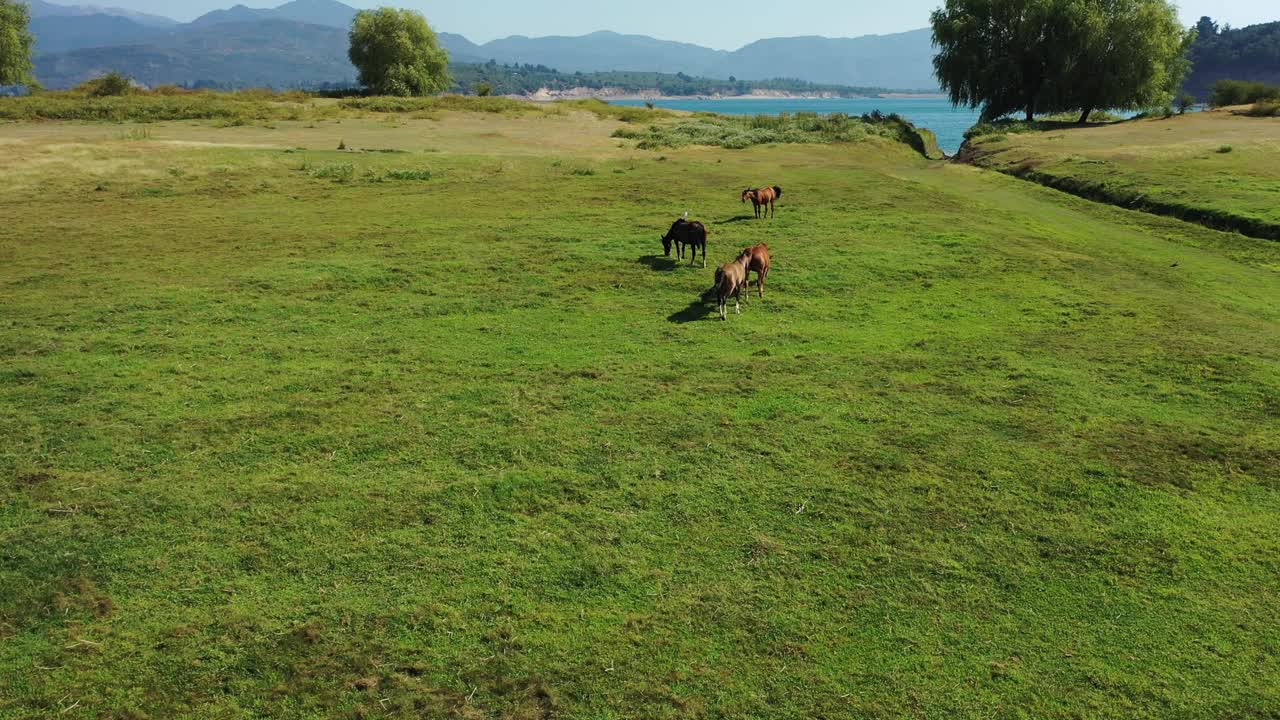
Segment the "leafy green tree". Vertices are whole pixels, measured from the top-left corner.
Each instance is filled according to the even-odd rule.
[[[1133,109],[1170,102],[1187,68],[1185,53],[1195,34],[1179,27],[1174,8],[1165,0],[946,0],[946,4],[932,14],[933,38],[939,49],[934,59],[935,73],[954,104],[983,108],[983,120],[988,121],[1021,109],[1029,122],[1038,113],[1081,111],[1082,123],[1095,108]]]
[[[983,108],[982,119],[987,122],[1022,108],[1030,121],[1036,112],[1056,110],[1040,106],[1055,58],[1061,55],[1060,35],[1069,29],[1055,15],[1063,4],[1055,0],[947,0],[944,6],[931,15],[934,42],[939,49],[933,61],[936,76],[954,104]]]
[[[30,19],[30,11],[26,3],[19,0],[0,0],[0,85],[29,85],[34,83],[32,72],[32,50],[34,41],[29,29]]]
[[[493,94],[493,86],[488,82],[481,82],[475,86],[475,94],[480,97],[487,97]]]
[[[1064,58],[1065,70],[1054,103],[1065,109],[1080,110],[1083,124],[1094,109],[1132,110],[1171,105],[1189,68],[1186,56],[1197,32],[1182,29],[1174,7],[1165,0],[1089,0],[1072,4],[1077,9],[1070,19],[1076,36],[1069,44],[1070,55]]]
[[[360,84],[377,94],[403,96],[419,96],[439,92],[447,88],[451,82],[448,71],[448,53],[440,45],[434,32],[419,12],[384,7],[374,10],[362,10],[354,17],[349,35],[350,42],[349,59],[358,70]]]
[[[1209,38],[1218,34],[1218,25],[1209,16],[1202,16],[1196,24],[1197,36],[1200,38]]]

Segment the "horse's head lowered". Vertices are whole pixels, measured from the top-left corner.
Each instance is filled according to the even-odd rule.
[[[675,222],[668,231],[661,239],[664,250],[664,255],[668,257],[671,255],[671,251],[677,230],[686,220],[682,217]]]
[[[755,200],[755,190],[748,188],[743,191],[741,197],[742,203],[745,203],[748,199]]]

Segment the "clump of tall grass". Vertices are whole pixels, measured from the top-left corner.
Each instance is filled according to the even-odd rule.
[[[326,163],[318,166],[309,168],[309,174],[315,178],[331,179],[337,182],[348,182],[354,177],[355,169],[353,163]]]
[[[394,169],[386,171],[384,177],[391,180],[412,181],[426,181],[432,179],[432,172],[428,169]]]

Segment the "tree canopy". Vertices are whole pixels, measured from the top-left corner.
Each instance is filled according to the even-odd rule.
[[[1280,21],[1233,29],[1225,26],[1220,31],[1210,18],[1204,17],[1198,24],[1200,31],[1189,53],[1192,69],[1186,81],[1186,90],[1203,99],[1209,99],[1214,82],[1224,78],[1273,84],[1280,84]],[[1205,32],[1209,28],[1215,28],[1212,33]]]
[[[1038,113],[1081,111],[1083,122],[1093,109],[1137,109],[1170,102],[1188,68],[1184,55],[1195,33],[1179,26],[1175,8],[1165,0],[947,0],[945,6],[932,14],[933,38],[939,50],[934,59],[935,74],[954,104],[982,108],[986,121],[1020,110],[1031,120]]]
[[[349,59],[358,70],[360,84],[379,95],[418,96],[441,92],[449,86],[448,53],[441,46],[434,32],[419,12],[384,7],[374,10],[361,10],[354,18],[349,36],[350,42]]]
[[[34,41],[29,29],[30,13],[28,6],[19,0],[0,0],[0,85],[29,85],[35,83],[32,74],[32,50]]]

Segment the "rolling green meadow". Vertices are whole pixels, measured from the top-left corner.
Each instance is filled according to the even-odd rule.
[[[642,149],[618,129],[683,121],[663,113],[623,118],[578,107],[530,111],[337,107],[291,116],[137,122],[8,120],[0,135],[0,719],[45,718],[1270,718],[1280,709],[1280,244],[1096,203],[978,167],[935,161],[872,131],[845,143]],[[722,323],[704,298],[716,265],[753,243],[768,242],[774,265],[765,294]],[[663,258],[659,237],[687,209],[711,230],[706,269]],[[782,185],[776,220],[757,221],[737,197],[744,186]],[[1203,161],[1242,160],[1275,184],[1275,143]]]

